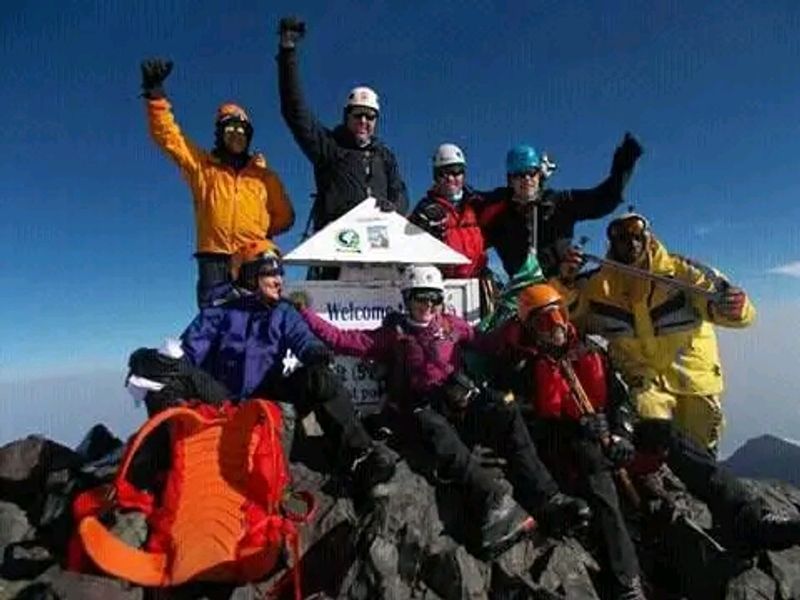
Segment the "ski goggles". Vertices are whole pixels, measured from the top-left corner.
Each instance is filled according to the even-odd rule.
[[[286,273],[281,265],[269,264],[263,264],[258,268],[257,275],[259,277],[282,276]]]
[[[363,118],[370,122],[376,121],[378,117],[377,113],[368,111],[358,110],[354,110],[349,113],[352,118],[356,120],[360,120]]]
[[[433,290],[426,290],[422,291],[412,291],[408,298],[412,301],[416,301],[422,303],[429,303],[435,306],[443,304],[444,298],[443,293]]]

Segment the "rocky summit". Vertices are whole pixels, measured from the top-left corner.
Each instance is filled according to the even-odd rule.
[[[314,521],[302,528],[300,572],[304,599],[509,599],[605,598],[604,575],[592,530],[578,538],[550,539],[537,532],[490,563],[479,560],[473,553],[476,532],[457,490],[431,484],[431,475],[411,462],[401,462],[393,480],[374,489],[370,497],[352,500],[338,478],[329,472],[320,438],[302,437],[294,445],[291,468],[296,489],[312,490],[319,504]],[[293,598],[290,572],[285,565],[263,582],[241,586],[195,583],[168,589],[146,589],[108,577],[66,571],[62,567],[66,543],[73,526],[68,505],[75,492],[111,478],[120,459],[122,443],[102,426],[95,426],[76,450],[34,435],[0,447],[0,599],[142,599],[151,598],[202,599]],[[645,587],[648,598],[761,599],[800,599],[800,546],[777,552],[751,552],[726,546],[716,534],[706,506],[689,496],[677,479],[665,471],[663,484],[678,508],[678,516],[664,522],[645,522],[631,512],[631,524],[646,578]],[[800,491],[785,483],[747,480],[775,511],[796,514],[800,505]],[[116,514],[113,529],[130,544],[141,545],[147,536],[147,523],[138,513]]]

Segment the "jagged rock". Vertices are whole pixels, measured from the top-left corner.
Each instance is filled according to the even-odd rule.
[[[552,540],[535,533],[489,564],[475,556],[478,518],[470,513],[459,489],[434,484],[423,463],[413,456],[400,463],[393,481],[377,487],[369,498],[352,499],[338,477],[330,474],[329,453],[322,438],[300,436],[291,467],[295,488],[314,491],[318,504],[313,523],[300,525],[302,586],[304,599],[354,600],[380,598],[433,600],[542,598],[604,598],[598,587],[604,576],[593,554],[598,540]],[[0,482],[16,482],[9,493],[4,487],[0,507],[0,546],[7,546],[0,572],[0,598],[101,598],[193,600],[247,600],[268,596],[280,600],[292,598],[292,573],[284,567],[261,583],[243,586],[195,583],[168,590],[147,591],[109,578],[65,572],[57,565],[64,547],[54,543],[52,518],[34,519],[26,503],[52,508],[34,514],[57,513],[59,522],[69,524],[69,495],[84,485],[97,481],[98,467],[107,476],[120,456],[119,447],[106,429],[94,427],[81,454],[40,438],[28,438],[0,448]],[[663,527],[658,535],[642,531],[636,518],[632,523],[649,587],[658,597],[751,599],[764,598],[783,600],[800,597],[800,547],[780,552],[763,552],[748,558],[720,548],[702,532],[712,524],[707,508],[688,494],[679,481],[667,472],[665,486],[681,511],[700,524],[700,530],[677,521]],[[784,484],[748,481],[747,486],[763,497],[771,510],[796,514],[800,503],[800,490]],[[129,543],[138,546],[145,540],[146,522],[138,513],[117,513],[112,528]],[[80,463],[87,460],[96,461],[89,467]],[[110,452],[101,457],[99,447]]]
[[[25,512],[15,504],[7,502],[0,502],[0,556],[2,556],[7,545],[21,541],[33,533]]]
[[[111,433],[105,425],[101,424],[95,424],[90,430],[76,448],[76,453],[79,454],[84,461],[89,462],[97,460],[107,455],[123,445],[122,441]]]
[[[734,577],[728,584],[726,593],[724,597],[725,600],[771,600],[775,597],[776,587],[776,582],[760,569],[752,568]]]
[[[9,443],[0,448],[0,499],[12,502],[25,508],[31,522],[36,522],[43,499],[41,492],[44,488],[49,474],[54,471],[77,465],[80,461],[79,456],[67,447],[38,436],[30,436],[24,439]]]
[[[795,547],[781,552],[766,552],[763,562],[763,569],[774,578],[778,586],[779,597],[781,600],[800,599],[800,548]]]
[[[143,589],[134,587],[125,582],[109,578],[83,574],[66,571],[54,566],[17,593],[16,599],[35,600],[53,599],[66,600],[76,599],[87,600],[141,600],[145,597]]]

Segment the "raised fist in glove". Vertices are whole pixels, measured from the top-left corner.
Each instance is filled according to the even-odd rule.
[[[628,464],[633,460],[635,452],[634,446],[628,438],[614,434],[610,436],[610,442],[606,449],[606,455],[615,467],[622,467]]]
[[[306,291],[302,290],[297,290],[292,292],[288,296],[288,301],[294,306],[296,310],[300,311],[311,306],[311,301],[310,297]]]
[[[156,58],[142,61],[141,65],[142,85],[143,95],[148,98],[159,98],[164,96],[163,83],[172,71],[173,65],[173,61]]]
[[[745,292],[740,288],[734,287],[727,287],[722,294],[720,299],[712,304],[714,314],[726,319],[734,321],[741,319],[743,315],[745,306],[747,299]]]
[[[396,208],[394,203],[389,200],[385,198],[377,198],[376,201],[376,205],[378,209],[382,212],[393,212]]]
[[[596,413],[592,414],[587,414],[582,416],[579,421],[582,432],[587,439],[600,442],[610,436],[609,424],[604,413]]]
[[[306,29],[305,23],[294,16],[282,18],[279,23],[280,45],[283,48],[294,48],[299,40],[305,35]]]
[[[616,149],[614,153],[611,170],[612,176],[622,176],[632,170],[636,162],[643,152],[643,148],[632,134],[626,132],[623,141]]]
[[[571,246],[566,249],[559,265],[560,275],[562,279],[569,281],[575,278],[585,262],[582,252],[579,247]]]

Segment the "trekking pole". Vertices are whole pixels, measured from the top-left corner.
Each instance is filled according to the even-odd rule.
[[[568,381],[572,395],[581,414],[584,415],[592,415],[596,413],[591,401],[585,391],[568,359],[560,360],[560,366]],[[621,486],[624,490],[631,504],[638,510],[641,505],[641,498],[634,485],[627,470],[623,467],[619,467],[615,472]],[[600,441],[601,446],[605,449],[609,448],[612,442],[610,435],[605,435]]]
[[[625,274],[655,282],[670,288],[688,292],[700,296],[709,301],[717,301],[722,290],[708,290],[687,282],[661,275],[656,274],[646,270],[609,259],[597,256],[589,253],[581,252],[581,255],[588,261],[611,268]],[[581,246],[589,240],[586,236],[579,239],[579,246]],[[725,283],[723,279],[719,278],[721,283]]]

